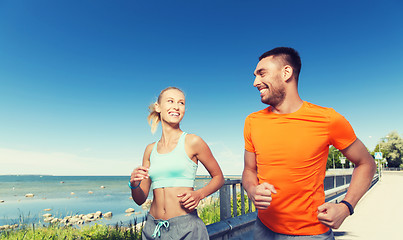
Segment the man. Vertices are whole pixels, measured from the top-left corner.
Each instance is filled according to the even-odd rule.
[[[261,56],[254,72],[255,78],[254,85],[260,92],[261,101],[271,106],[263,110],[251,114],[246,118],[244,131],[245,145],[245,164],[242,179],[244,187],[258,210],[258,217],[256,221],[254,233],[256,239],[334,239],[332,228],[336,229],[341,225],[345,218],[353,213],[353,209],[359,200],[368,189],[376,168],[374,160],[360,140],[356,136],[349,122],[342,116],[332,109],[318,106],[302,100],[298,92],[298,80],[301,67],[301,61],[298,53],[292,48],[279,47],[266,52]],[[330,145],[336,146],[355,166],[351,183],[344,200],[339,204],[325,203],[325,199],[323,183],[325,176],[328,151]]]

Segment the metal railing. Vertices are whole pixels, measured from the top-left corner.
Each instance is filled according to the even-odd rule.
[[[238,209],[237,208],[237,202],[238,196],[237,191],[238,189],[240,194],[241,210],[241,215],[246,214],[245,201],[245,191],[242,185],[241,179],[233,180],[227,179],[224,184],[219,191],[220,207],[220,220],[224,220],[232,217],[236,217]],[[248,197],[248,212],[251,212],[252,204]],[[232,193],[232,214],[231,214],[231,191]]]
[[[237,238],[242,239],[244,234],[250,234],[257,216],[257,212],[251,212],[252,208],[252,203],[248,197],[248,211],[245,210],[245,191],[242,185],[241,179],[231,180],[232,179],[227,179],[219,191],[220,207],[220,221],[206,226],[209,233],[210,239],[220,239],[224,240],[232,238]],[[351,175],[330,175],[325,177],[324,183],[326,202],[333,202],[337,203],[344,198],[349,186],[351,179]],[[237,210],[238,189],[240,194],[241,210],[241,215],[237,215],[238,208]],[[378,175],[375,175],[372,181],[370,188],[379,180]],[[231,198],[232,200],[232,210],[231,207]]]
[[[250,231],[255,221],[257,216],[257,212],[251,212],[252,208],[252,203],[248,197],[248,209],[246,212],[245,201],[245,191],[242,185],[241,179],[226,179],[224,185],[220,188],[219,192],[220,206],[220,222],[214,223],[206,226],[208,231],[210,239],[228,239],[234,236],[234,234],[238,236],[242,234]],[[238,214],[238,192],[240,193],[241,215],[237,216]],[[231,199],[232,201],[232,210],[231,207]]]
[[[403,168],[385,168],[387,167],[383,168],[382,167],[382,171],[403,171]]]

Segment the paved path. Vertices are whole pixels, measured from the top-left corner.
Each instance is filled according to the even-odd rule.
[[[398,172],[384,172],[381,179],[360,201],[356,207],[354,215],[347,218],[339,229],[335,230],[334,231],[337,240],[403,240],[403,171]]]

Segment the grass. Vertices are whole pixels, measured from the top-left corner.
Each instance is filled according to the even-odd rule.
[[[114,226],[101,225],[96,223],[91,226],[76,227],[68,226],[63,226],[57,223],[58,224],[50,224],[47,226],[42,226],[38,227],[34,224],[28,226],[23,224],[19,229],[11,229],[0,232],[0,239],[21,240],[25,239],[29,240],[33,239],[43,240],[41,239],[54,240],[64,239],[68,240],[72,239],[77,240],[134,240],[141,239],[141,230],[143,225],[138,229],[135,224],[131,224],[127,227],[124,227],[118,224]]]
[[[206,205],[201,208],[198,208],[199,217],[203,220],[203,222],[207,225],[220,221],[220,206],[219,199],[215,199],[213,200],[212,200],[211,204]],[[237,216],[241,215],[241,195],[239,192],[237,195]],[[249,200],[245,195],[245,212],[249,212]],[[234,216],[233,209],[233,203],[231,200],[231,215]],[[252,207],[251,212],[252,212],[256,210],[254,205],[252,203]]]

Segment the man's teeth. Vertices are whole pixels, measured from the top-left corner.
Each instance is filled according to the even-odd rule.
[[[259,89],[260,93],[264,93],[269,90],[265,88],[260,90]]]

